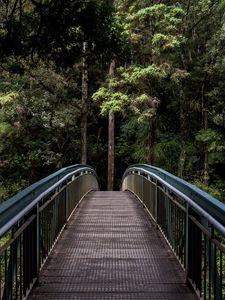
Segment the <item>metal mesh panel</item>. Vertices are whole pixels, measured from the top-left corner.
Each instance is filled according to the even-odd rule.
[[[72,177],[72,174],[60,179],[59,183],[54,185],[51,190],[47,190],[45,196],[39,195],[34,204],[24,214],[18,222],[9,229],[1,240],[0,247],[0,299],[5,300],[18,299],[22,299],[26,296],[37,277],[40,268],[45,261],[66,223],[69,216],[81,198],[88,192],[93,189],[98,189],[98,185],[97,180],[93,172],[89,168],[83,169],[75,175],[79,177]],[[39,203],[37,200],[40,198]],[[71,180],[68,184],[68,180]]]
[[[143,201],[144,203],[147,207],[149,211],[155,219],[155,214],[156,198],[155,200],[156,194],[156,185],[149,181],[148,179],[144,178],[143,179]]]
[[[136,201],[135,197],[129,193],[117,192],[92,192],[86,196],[79,208],[72,216],[65,231],[60,238],[44,267],[40,276],[40,283],[32,292],[28,299],[52,299],[56,300],[69,299],[102,299],[106,300],[121,299],[169,299],[194,300],[194,296],[185,283],[185,274],[160,232],[149,218],[140,202]]]
[[[140,168],[130,168],[124,179],[123,190],[130,190],[143,202],[155,220],[181,264],[185,268],[188,280],[192,285],[201,299],[225,299],[225,241],[223,225],[212,219],[215,212],[213,209],[213,214],[207,217],[201,206],[198,209],[194,200],[196,195],[195,187],[189,194],[193,199],[187,197],[182,191],[177,188],[178,183],[182,183],[178,178],[176,181],[172,175],[164,174],[161,178],[153,173],[144,171],[145,166]],[[206,199],[203,208],[206,204],[210,196],[204,198]],[[183,190],[185,186],[191,187],[182,182]],[[169,183],[165,182],[165,178],[169,178]],[[173,181],[175,186],[171,185]]]

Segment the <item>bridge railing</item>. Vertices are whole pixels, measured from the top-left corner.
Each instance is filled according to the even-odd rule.
[[[74,210],[85,195],[92,190],[98,190],[98,186],[97,177],[95,171],[90,167],[82,165],[75,165],[70,167],[64,168],[53,174],[34,184],[0,205],[0,300],[24,299],[27,295],[38,278],[38,274],[56,241],[71,215]]]
[[[123,177],[122,190],[128,190],[135,194],[144,205],[161,230],[184,269],[186,273],[187,282],[191,284],[201,299],[225,299],[225,205],[203,191],[181,179],[161,169],[145,165],[133,165],[127,169]]]

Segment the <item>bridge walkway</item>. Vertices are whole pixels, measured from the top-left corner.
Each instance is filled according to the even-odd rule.
[[[185,273],[160,232],[141,205],[131,194],[124,192],[90,192],[82,202],[71,218],[66,229],[62,234],[47,260],[41,272],[39,284],[35,286],[27,299],[54,300],[86,299],[94,300],[109,299],[116,300],[159,299],[164,300],[169,299],[190,300],[197,299],[185,283]]]

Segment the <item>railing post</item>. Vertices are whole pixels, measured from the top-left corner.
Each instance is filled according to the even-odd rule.
[[[185,228],[185,263],[186,277],[186,281],[188,281],[188,274],[189,270],[188,266],[189,256],[189,205],[190,204],[186,203],[186,211]]]
[[[167,228],[169,240],[172,242],[170,242],[172,246],[173,247],[174,247],[174,243],[175,237],[173,233],[173,226],[174,224],[172,222],[171,205],[171,199],[170,201],[168,194],[169,196],[168,188],[165,188],[165,202],[166,214]]]
[[[156,179],[156,186],[155,184],[156,189],[155,196],[155,220],[157,224],[158,222],[158,182]]]
[[[195,224],[200,222],[200,218],[198,214],[191,208],[189,208],[189,213],[188,211],[189,216],[188,225],[188,233],[187,237],[188,245],[188,263],[187,265],[188,277],[194,285],[196,290],[196,291],[200,292],[202,288],[201,268],[202,260],[202,233],[200,229],[200,228]]]
[[[37,281],[39,280],[40,261],[40,214],[39,203],[37,203],[36,210],[36,252],[37,250],[36,255],[37,255],[36,259],[36,263]]]
[[[64,190],[65,194],[64,201],[65,201],[64,206],[65,211],[64,214],[64,223],[66,227],[67,219],[67,205],[68,207],[67,200],[67,196],[68,182],[66,182],[66,186]]]
[[[211,247],[208,250],[208,260],[211,261],[211,266],[210,273],[212,284],[213,290],[213,294],[216,300],[219,299],[217,300],[221,299],[220,296],[222,292],[223,287],[221,285],[217,268],[217,263],[216,258],[217,260],[216,253],[216,248],[211,245],[213,244],[208,242],[208,248]],[[210,240],[213,240],[215,237],[215,231],[213,225],[211,225],[210,228]],[[209,255],[211,254],[211,256],[209,259]]]

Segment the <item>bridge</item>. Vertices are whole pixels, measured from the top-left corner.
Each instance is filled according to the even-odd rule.
[[[42,300],[53,299],[168,299],[225,299],[225,205],[196,187],[161,169],[146,165],[133,165],[126,170],[121,182],[121,191],[115,192],[99,191],[97,174],[91,167],[83,165],[74,165],[61,170],[32,185],[0,205],[0,299],[38,299]]]

